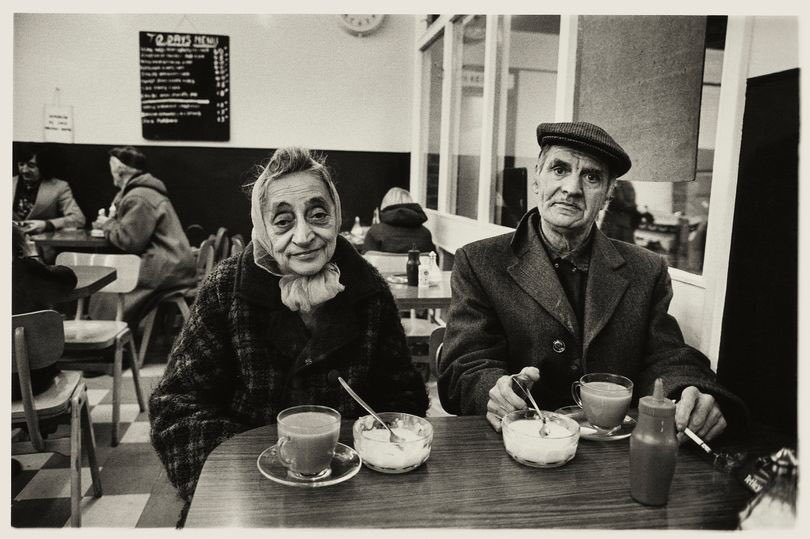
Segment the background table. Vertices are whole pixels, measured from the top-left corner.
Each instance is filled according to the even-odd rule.
[[[398,308],[401,310],[434,308],[432,309],[445,309],[449,307],[451,299],[451,287],[450,282],[452,271],[442,271],[442,279],[436,286],[427,287],[409,286],[405,284],[395,284],[388,282]]]
[[[67,230],[63,229],[55,231],[32,235],[30,237],[40,251],[44,248],[51,248],[57,251],[75,250],[88,251],[92,251],[113,248],[112,244],[104,237],[94,237],[90,235],[90,231],[86,229],[81,229]]]
[[[267,426],[245,432],[224,442],[212,452],[203,468],[186,522],[186,527],[353,527],[376,528],[394,527],[559,528],[690,528],[735,529],[739,512],[752,495],[735,476],[714,469],[694,445],[681,446],[668,505],[661,507],[646,507],[632,500],[629,493],[629,441],[595,442],[581,439],[575,458],[563,467],[552,469],[535,469],[518,464],[505,452],[501,436],[490,428],[483,417],[431,418],[435,430],[431,458],[417,470],[401,475],[380,474],[363,467],[356,476],[340,484],[316,489],[283,486],[263,477],[255,466],[258,454],[276,441],[276,426]],[[340,441],[351,446],[351,421],[343,421]],[[754,438],[770,445],[771,451],[781,447],[773,435]]]

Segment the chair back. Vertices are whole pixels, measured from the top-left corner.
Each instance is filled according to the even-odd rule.
[[[228,235],[228,230],[224,227],[220,227],[215,235],[214,240],[215,261],[218,262],[222,260],[230,255],[230,239]]]
[[[14,344],[12,348],[12,372],[19,372],[23,370],[40,369],[53,364],[61,357],[64,349],[64,330],[62,317],[58,312],[51,310],[43,310],[12,316],[12,327]]]
[[[215,264],[215,260],[214,239],[208,238],[201,243],[197,255],[197,279],[199,285],[211,272]]]
[[[192,224],[187,227],[185,232],[191,246],[198,246],[206,238],[206,234],[202,226],[198,224]]]
[[[57,255],[56,264],[61,265],[85,265],[115,267],[117,276],[116,280],[100,290],[100,292],[122,294],[131,292],[137,286],[141,264],[141,258],[133,254],[102,254],[94,253],[62,252]]]
[[[405,273],[408,257],[408,253],[393,253],[370,250],[361,255],[382,274],[399,273]],[[429,253],[420,253],[420,264],[430,264]]]
[[[438,363],[441,353],[446,326],[440,326],[433,330],[430,336],[428,351],[429,366],[431,373],[436,377],[438,377]]]
[[[231,243],[230,254],[231,256],[239,254],[243,251],[245,246],[245,242],[241,234],[236,234],[231,237],[230,241]]]

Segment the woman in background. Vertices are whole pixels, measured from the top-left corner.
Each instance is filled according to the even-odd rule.
[[[380,207],[380,222],[371,226],[366,235],[363,247],[363,252],[378,251],[393,253],[406,253],[413,248],[423,252],[435,251],[431,233],[423,224],[428,218],[419,204],[414,202],[409,192],[403,188],[395,187],[390,189],[383,198]]]
[[[251,188],[252,239],[241,254],[223,260],[201,286],[190,316],[170,354],[165,374],[150,398],[151,439],[171,481],[183,498],[190,502],[200,472],[209,453],[225,439],[252,428],[274,423],[279,412],[294,405],[319,404],[337,409],[345,419],[366,414],[336,381],[340,375],[375,409],[405,412],[425,416],[429,401],[422,379],[412,364],[395,302],[388,285],[339,232],[341,220],[341,203],[324,162],[303,148],[279,148]]]

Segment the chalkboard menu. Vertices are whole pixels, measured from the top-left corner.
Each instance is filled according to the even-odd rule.
[[[219,141],[229,141],[229,36],[217,35],[140,31],[141,112],[143,137],[150,140]]]

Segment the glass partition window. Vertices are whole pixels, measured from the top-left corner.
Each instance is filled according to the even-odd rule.
[[[555,122],[555,111],[560,24],[560,16],[520,15],[505,16],[499,30],[498,79],[496,97],[496,139],[495,186],[491,222],[501,225],[514,227],[533,203],[529,195],[528,185],[539,150],[536,138],[536,127],[540,122]]]
[[[423,164],[426,168],[426,207],[434,210],[438,208],[439,169],[442,103],[444,39],[441,35],[423,52],[424,72],[423,79],[426,83],[424,87],[423,115],[423,124],[426,129]]]
[[[477,219],[480,163],[481,159],[483,99],[486,25],[486,16],[475,16],[463,23],[458,23],[461,31],[461,49],[457,55],[461,60],[460,80],[457,88],[459,92],[459,125],[455,148],[456,186],[456,198],[455,215]]]

